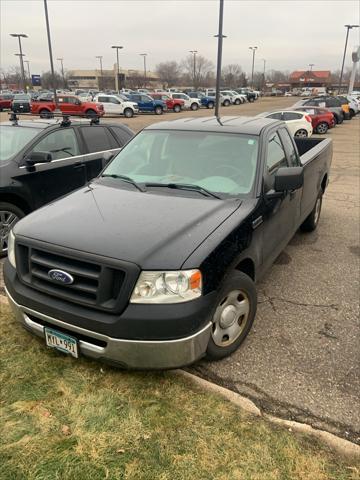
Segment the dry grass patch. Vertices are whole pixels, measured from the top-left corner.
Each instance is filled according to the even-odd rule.
[[[1,422],[0,477],[9,480],[101,480],[105,479],[146,480],[354,480],[359,478],[358,465],[349,465],[312,439],[294,434],[247,415],[235,406],[214,395],[202,391],[186,381],[165,373],[140,373],[119,371],[85,359],[74,360],[47,349],[41,341],[32,337],[16,324],[8,310],[2,306],[1,326]]]

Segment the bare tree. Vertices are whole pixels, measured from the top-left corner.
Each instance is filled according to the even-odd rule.
[[[272,83],[284,82],[288,82],[290,74],[289,71],[271,70],[266,73],[267,82],[268,81]]]
[[[224,67],[222,71],[222,82],[225,87],[230,87],[234,88],[238,86],[243,72],[241,66],[237,64],[229,64]]]
[[[158,64],[155,69],[160,79],[166,88],[172,87],[178,83],[181,76],[181,69],[179,65],[176,61],[169,61],[163,62]]]
[[[10,66],[6,71],[4,70],[2,71],[3,79],[4,83],[8,86],[13,85],[11,86],[16,86],[16,88],[20,88],[21,82],[21,75],[20,68],[17,66]]]
[[[54,72],[54,83],[53,80],[51,71],[46,71],[48,72],[43,72],[41,76],[41,86],[46,89],[54,88],[58,89],[59,88],[63,88],[64,84],[63,78],[61,77],[63,76],[56,72]],[[64,75],[65,77],[65,85],[67,86],[67,75],[66,71]]]
[[[206,82],[210,79],[214,71],[214,66],[212,62],[201,55],[196,55],[195,62],[194,61],[194,56],[189,54],[182,62],[182,66],[185,72],[185,74],[191,81],[196,91],[200,86],[205,86]]]

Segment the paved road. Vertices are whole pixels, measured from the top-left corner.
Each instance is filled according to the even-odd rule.
[[[249,397],[265,410],[287,418],[297,419],[338,434],[353,441],[360,441],[359,310],[359,161],[360,117],[332,130],[329,135],[334,141],[334,154],[330,185],[325,197],[321,220],[317,231],[311,234],[297,234],[258,287],[260,302],[254,328],[241,348],[230,358],[217,362],[209,363],[204,361],[193,367],[191,371]],[[255,103],[221,109],[223,114],[249,115],[293,104],[293,98],[265,98]],[[127,120],[123,119],[116,120],[127,124],[136,131],[151,123],[170,118],[184,117],[184,113],[178,114],[169,114],[164,117],[146,115]],[[206,116],[213,112],[206,110],[186,114],[190,116]]]

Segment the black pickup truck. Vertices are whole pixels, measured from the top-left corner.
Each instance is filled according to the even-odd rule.
[[[79,119],[73,121],[68,117],[45,120],[19,120],[16,116],[14,120],[0,123],[0,257],[6,255],[8,233],[20,218],[55,199],[85,185],[88,181],[97,176],[111,157],[133,136],[133,132],[124,125],[114,124],[101,124]]]
[[[33,213],[19,222],[9,236],[9,253],[4,272],[6,290],[17,319],[31,332],[45,339],[46,344],[77,357],[82,354],[128,368],[172,368],[192,363],[205,355],[212,360],[222,358],[235,351],[248,334],[256,314],[257,298],[255,283],[273,262],[300,226],[305,231],[315,230],[319,219],[323,195],[327,186],[332,155],[332,144],[330,139],[292,139],[284,122],[263,118],[227,117],[213,118],[191,118],[154,124],[136,135],[107,166],[100,176],[85,187]]]

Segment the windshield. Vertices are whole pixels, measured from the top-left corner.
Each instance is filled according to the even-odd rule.
[[[258,137],[247,135],[205,132],[169,131],[158,131],[145,130],[138,135],[116,156],[103,173],[107,176],[127,176],[139,183],[184,184],[198,186],[215,193],[231,195],[248,195],[251,191],[254,183],[258,151]]]
[[[5,162],[15,155],[31,140],[39,133],[39,130],[34,128],[21,127],[17,126],[8,126],[0,125],[0,164]]]
[[[16,94],[14,98],[14,100],[29,100],[30,98],[30,96],[25,94]]]

